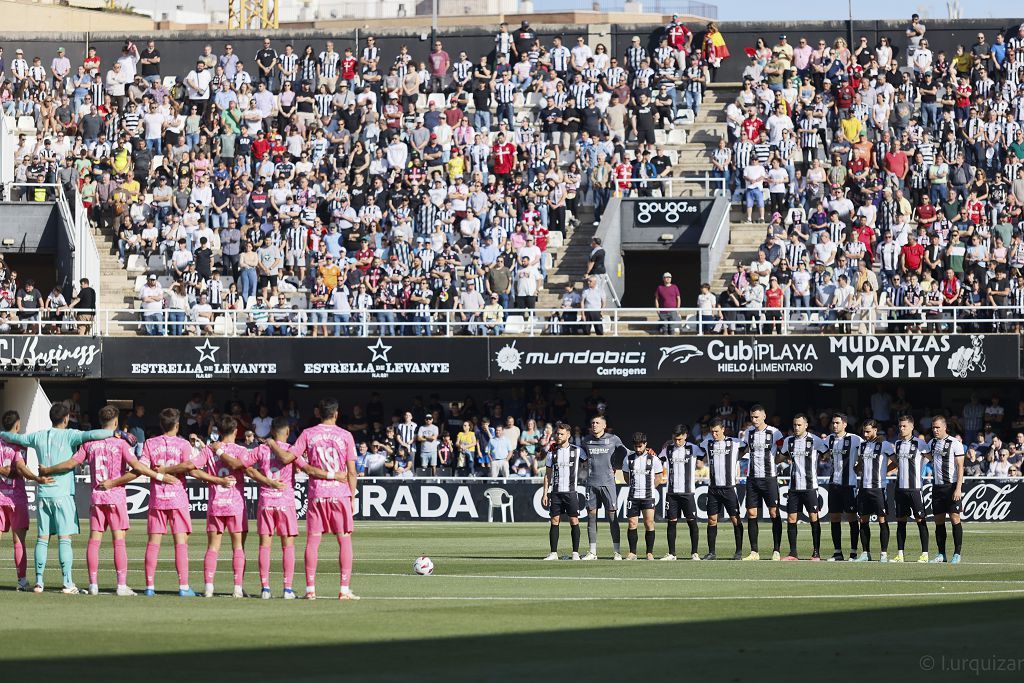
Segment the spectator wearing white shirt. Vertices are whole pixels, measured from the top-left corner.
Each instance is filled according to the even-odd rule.
[[[598,288],[597,277],[588,277],[585,282],[586,285],[581,293],[580,304],[583,320],[582,330],[584,334],[589,334],[591,329],[599,336],[603,335],[602,313],[606,305],[606,299],[603,291]]]

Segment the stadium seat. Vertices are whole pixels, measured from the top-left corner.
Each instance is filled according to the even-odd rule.
[[[659,128],[654,131],[655,135],[655,141],[656,145],[664,145],[667,139],[666,131]]]
[[[678,128],[669,131],[667,135],[667,143],[671,145],[682,145],[687,143],[687,134],[685,130],[679,129]]]
[[[33,116],[19,116],[17,120],[17,127],[18,131],[26,132],[30,131],[35,132],[35,122]]]
[[[558,164],[561,166],[566,166],[570,165],[575,162],[576,158],[576,153],[572,150],[567,150],[559,153]]]
[[[503,488],[495,487],[485,489],[484,494],[488,501],[488,522],[494,522],[494,512],[496,509],[500,511],[502,523],[515,522],[513,506],[513,499],[510,493]]]
[[[675,122],[684,125],[693,125],[695,118],[693,111],[687,108],[684,109],[677,110]]]
[[[16,127],[17,122],[16,117],[8,115],[4,115],[4,119],[6,126],[9,131],[14,131]]]
[[[526,107],[532,109],[538,106],[541,101],[541,97],[540,93],[534,92],[529,92],[526,98]]]
[[[549,233],[548,238],[548,247],[553,248],[558,248],[563,246],[564,242],[564,234],[558,231],[554,231]]]
[[[162,80],[162,84],[165,89],[169,89],[173,87],[178,79],[174,76],[164,76]]]
[[[133,254],[128,256],[127,269],[129,273],[145,273],[148,268],[145,258],[139,254]]]
[[[524,316],[515,314],[517,315],[509,315],[506,320],[504,330],[505,334],[514,335],[522,334],[526,328],[526,321]]]
[[[437,109],[439,111],[443,110],[445,105],[445,98],[443,94],[437,93],[433,93],[427,96],[427,106],[433,103]]]
[[[422,110],[426,108],[427,102],[427,96],[421,93],[417,96],[417,100],[416,105],[417,110]]]

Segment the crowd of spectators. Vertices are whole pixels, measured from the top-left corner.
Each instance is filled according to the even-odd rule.
[[[500,334],[509,309],[534,310],[550,266],[548,243],[584,214],[596,224],[613,192],[652,194],[657,180],[671,174],[672,160],[655,142],[655,130],[674,127],[679,108],[699,109],[703,90],[728,52],[721,34],[712,24],[701,41],[674,18],[654,47],[637,35],[621,56],[580,36],[557,36],[543,43],[526,21],[512,31],[502,23],[487,54],[469,55],[437,39],[426,61],[416,63],[406,47],[387,55],[370,35],[356,44],[290,44],[266,37],[256,55],[239,55],[232,44],[206,45],[187,73],[167,73],[158,43],[126,40],[119,55],[109,60],[91,47],[79,60],[60,48],[54,57],[33,55],[31,65],[20,48],[7,64],[0,50],[0,105],[8,114],[33,119],[36,135],[22,134],[15,153],[17,182],[58,182],[79,192],[97,226],[115,236],[122,265],[141,254],[149,272],[137,295],[147,334],[203,334],[224,310],[234,310],[250,334],[360,334],[430,334],[436,320],[454,320],[474,334]]]
[[[950,307],[963,307],[956,316],[971,329],[1020,331],[1020,325],[1001,323],[1002,318],[1020,318],[1024,310],[1024,24],[1007,35],[977,33],[974,44],[957,46],[953,54],[930,50],[926,26],[915,14],[902,36],[882,36],[874,46],[862,35],[852,47],[841,37],[832,42],[801,35],[794,44],[783,34],[745,49],[749,59],[738,96],[727,108],[728,134],[709,155],[714,174],[727,180],[735,201],[745,205],[746,219],[769,224],[754,262],[739,264],[720,295],[705,287],[700,300],[701,314],[727,335],[743,320],[770,323],[757,329],[779,332],[785,307],[788,320],[846,321],[843,330],[871,333],[884,310],[897,329],[938,330],[950,328]]]
[[[81,280],[70,301],[66,298],[60,286],[53,286],[48,293],[38,288],[33,278],[19,279],[17,270],[11,268],[4,256],[0,253],[0,334],[24,333],[29,334],[91,334],[97,295],[86,277]]]

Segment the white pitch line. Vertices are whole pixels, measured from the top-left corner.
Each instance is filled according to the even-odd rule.
[[[812,578],[808,579],[723,577],[637,577],[543,576],[520,576],[464,574],[433,574],[432,576],[443,578],[472,579],[499,579],[503,581],[531,580],[546,581],[556,580],[565,581],[611,581],[680,582],[723,583],[752,582],[763,583],[878,583],[879,579],[828,579]],[[959,583],[1004,585],[1019,584],[1018,580],[973,580],[965,578],[952,578],[948,579],[885,579],[885,583],[909,583],[913,584],[930,583]],[[412,573],[385,573],[353,572],[359,576],[397,577],[424,578]]]
[[[642,596],[638,597],[620,596],[579,597],[501,596],[456,596],[452,597],[434,596],[362,596],[366,599],[378,601],[486,601],[523,602],[572,602],[611,601],[711,601],[738,600],[792,600],[805,599],[809,600],[844,599],[901,598],[972,596],[1007,594],[1024,594],[1024,589],[945,592],[848,594],[842,595],[829,594],[811,595],[750,595],[728,596]]]

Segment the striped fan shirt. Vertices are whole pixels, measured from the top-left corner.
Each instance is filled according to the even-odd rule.
[[[879,439],[872,441],[862,441],[860,448],[859,457],[861,467],[860,484],[861,489],[886,489],[887,477],[890,458],[894,452],[892,443]]]
[[[900,439],[895,442],[893,448],[897,463],[897,488],[910,490],[922,488],[922,466],[923,456],[928,453],[928,444],[920,438],[912,437],[908,439]]]
[[[340,64],[341,57],[339,53],[322,51],[318,56],[323,78],[333,78],[338,76],[338,68]]]
[[[396,425],[395,426],[396,434],[399,439],[406,444],[410,444],[410,448],[414,449],[415,437],[418,426],[415,422],[409,421],[411,422],[402,422]]]
[[[549,53],[553,70],[560,73],[568,71],[571,58],[571,53],[569,49],[563,45],[551,49]]]
[[[292,73],[296,68],[300,56],[294,53],[290,54],[285,54],[281,53],[279,60],[282,72],[282,73],[287,72]],[[291,78],[295,78],[294,74]]]
[[[516,89],[515,84],[510,81],[497,81],[494,86],[494,94],[496,101],[500,104],[511,104],[514,100]]]

